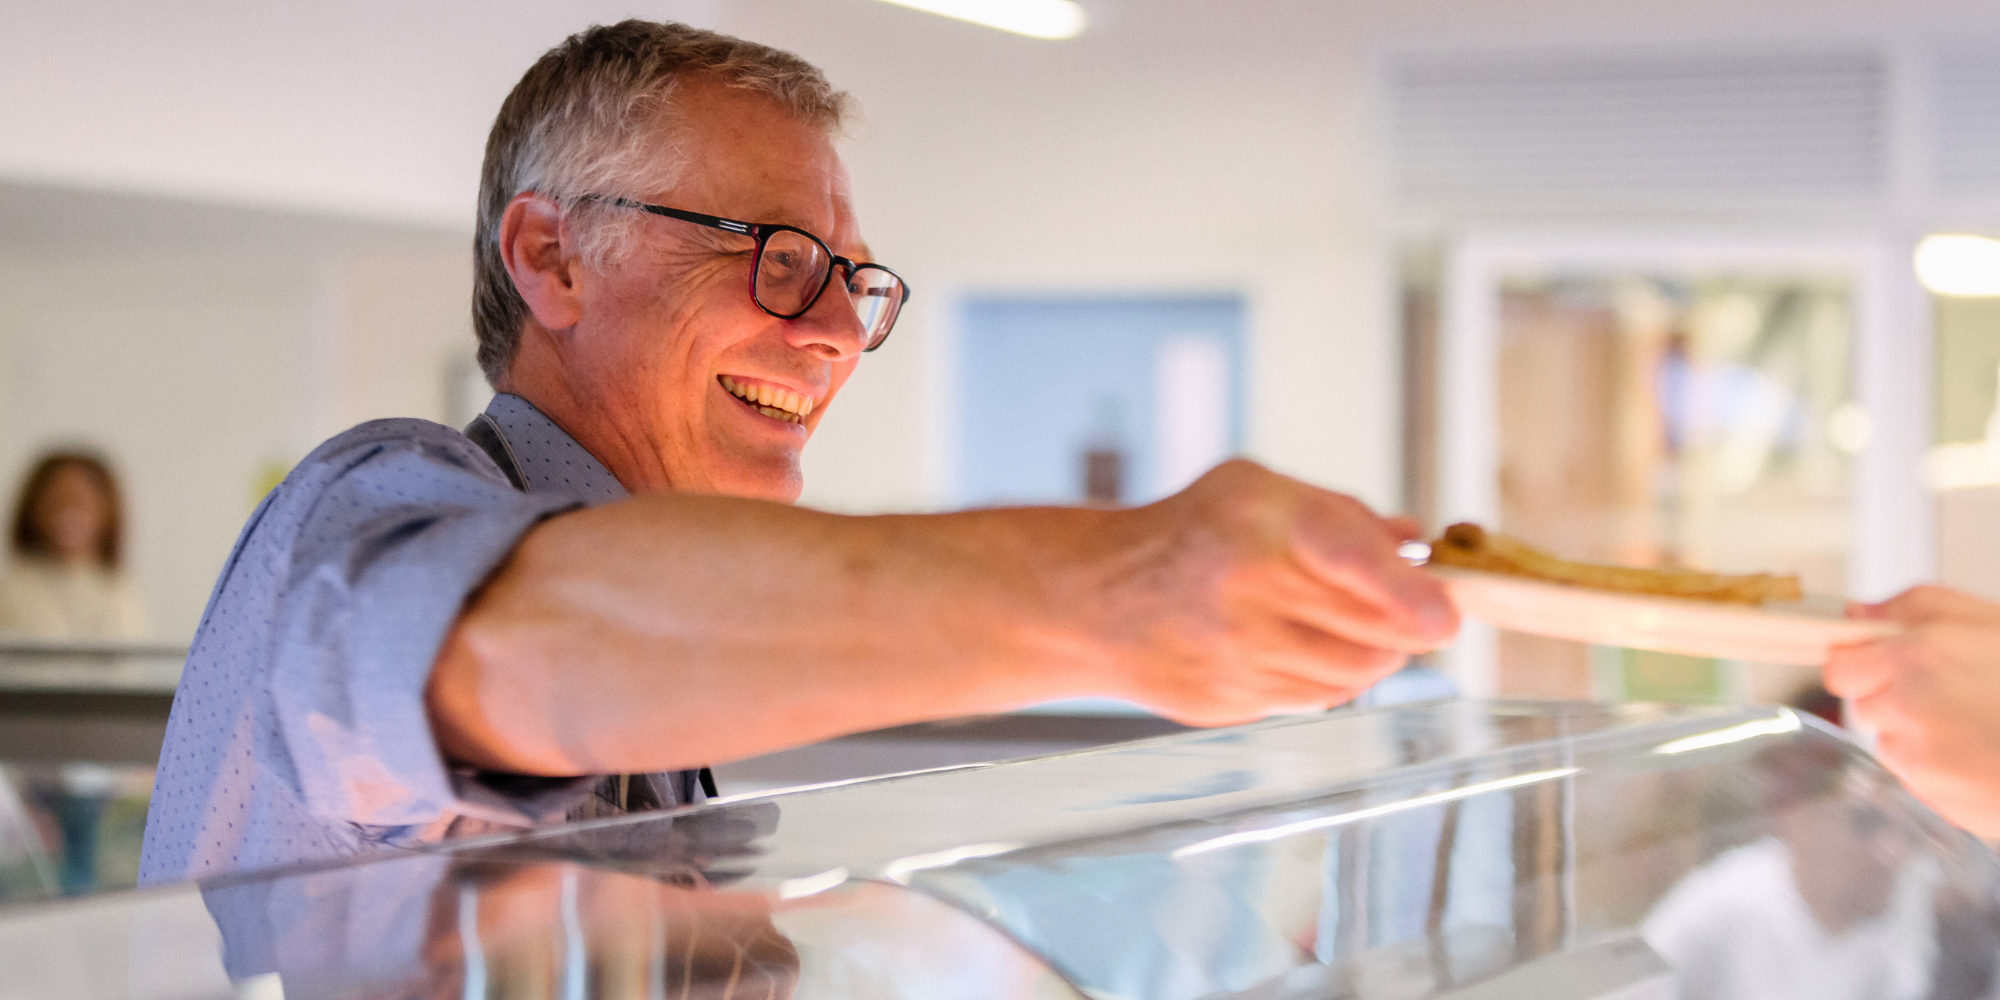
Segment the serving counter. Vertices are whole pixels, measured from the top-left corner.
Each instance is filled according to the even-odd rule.
[[[1563,998],[1987,996],[2000,943],[2000,862],[1980,843],[1944,825],[1841,737],[1792,711],[1441,701],[1177,735],[1095,750],[739,797],[668,815],[636,816],[327,867],[0,910],[0,995],[92,998],[287,997],[1131,998]]]
[[[104,763],[155,765],[187,648],[163,644],[30,642],[0,639],[0,762],[48,763],[82,760]]]

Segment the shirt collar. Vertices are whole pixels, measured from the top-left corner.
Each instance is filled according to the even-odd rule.
[[[558,424],[524,398],[510,393],[497,393],[485,412],[497,426],[502,438],[516,460],[527,492],[535,494],[568,494],[593,505],[629,498],[629,493],[611,472]]]

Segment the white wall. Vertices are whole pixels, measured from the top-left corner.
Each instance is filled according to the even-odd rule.
[[[2000,7],[1985,0],[1932,0],[1893,7],[1859,0],[1693,0],[1672,4],[1602,4],[1563,0],[1466,0],[1393,4],[1247,3],[1213,0],[1095,3],[1103,29],[1068,44],[1040,43],[860,0],[816,5],[817,18],[793,3],[733,3],[718,8],[721,27],[804,53],[860,98],[869,115],[849,154],[872,247],[911,278],[920,305],[827,419],[808,468],[809,501],[857,507],[919,505],[940,495],[945,471],[937,402],[948,389],[952,297],[962,290],[1241,290],[1251,303],[1250,452],[1282,468],[1387,507],[1400,499],[1400,393],[1394,274],[1396,214],[1379,176],[1380,136],[1372,85],[1379,62],[1396,49],[1468,46],[1724,44],[1746,46],[1912,40],[2000,28]]]
[[[0,465],[10,486],[38,448],[73,441],[105,449],[123,478],[128,506],[131,567],[152,602],[156,632],[175,639],[191,634],[217,570],[253,500],[258,465],[292,453],[301,430],[295,390],[304,378],[309,286],[306,273],[283,265],[261,269],[241,261],[188,260],[35,265],[12,261],[0,281]]]
[[[161,193],[276,208],[345,213],[397,222],[468,227],[484,136],[501,99],[528,64],[562,37],[590,23],[633,15],[633,5],[604,0],[405,3],[385,0],[278,3],[226,0],[164,5],[137,0],[72,0],[62,3],[9,3],[0,15],[0,176]],[[704,19],[711,0],[654,0],[645,5],[650,16]]]
[[[472,284],[469,251],[456,247],[445,249],[380,251],[347,257],[322,269],[322,281],[338,298],[333,315],[330,384],[334,387],[332,407],[322,414],[321,437],[366,420],[394,416],[410,416],[439,421],[448,420],[448,381],[453,371],[470,362],[475,349],[469,312]]]
[[[854,91],[868,114],[849,154],[872,247],[911,279],[919,303],[884,356],[863,362],[876,371],[829,414],[809,470],[809,500],[853,502],[854,490],[873,505],[920,505],[941,495],[945,473],[936,402],[948,390],[952,302],[962,291],[1240,292],[1250,304],[1249,452],[1281,468],[1386,505],[1397,500],[1399,433],[1393,294],[1365,144],[1366,64],[1327,47],[1322,26],[1299,23],[1309,40],[1285,37],[1284,18],[1213,4],[1171,4],[1154,24],[1133,4],[1098,37],[1052,46],[878,5],[858,4],[834,25],[785,17],[777,4],[727,7],[725,26],[821,60],[833,78]],[[900,429],[904,453],[931,456],[850,484],[822,485],[837,468],[869,461],[861,446]],[[914,394],[881,390],[918,385]]]
[[[1400,440],[1391,207],[1381,192],[1370,80],[1382,53],[1409,46],[1861,40],[2000,29],[2000,7],[1989,0],[1691,0],[1646,4],[1550,0],[1416,0],[1400,3],[1091,0],[1100,26],[1074,43],[1034,42],[868,0],[656,0],[643,13],[687,18],[801,52],[860,98],[868,115],[849,150],[865,227],[876,251],[911,278],[917,299],[891,346],[867,360],[808,451],[808,501],[849,511],[925,507],[943,496],[952,302],[964,290],[1242,291],[1251,305],[1250,451],[1281,467],[1385,505],[1395,502]],[[211,430],[229,441],[217,462],[253,465],[367,415],[442,415],[441,363],[465,343],[463,253],[484,133],[502,96],[532,59],[567,33],[632,9],[600,0],[554,5],[517,0],[407,4],[368,0],[297,4],[79,0],[63,4],[14,4],[0,20],[0,176],[343,214],[451,232],[398,263],[388,249],[322,254],[278,275],[272,255],[251,258],[198,299],[142,296],[112,285],[172,287],[188,261],[62,266],[48,296],[36,270],[0,271],[10,356],[46,368],[60,344],[99,345],[56,383],[11,370],[0,465],[10,468],[39,433],[128,433],[114,416],[144,408],[156,430],[132,431],[115,449],[167,491],[174,474],[150,445]],[[167,621],[191,625],[193,566],[216,564],[245,502],[241,483],[219,481],[186,487],[171,510],[140,510],[142,536],[171,522],[177,537],[145,542],[142,571],[160,578]],[[100,365],[120,372],[122,391],[86,387]],[[135,395],[141,374],[176,379]]]
[[[456,253],[405,249],[316,254],[297,249],[271,259],[233,254],[32,260],[0,257],[0,472],[10,491],[38,450],[60,444],[81,444],[105,451],[123,478],[129,515],[130,565],[153,606],[154,631],[165,640],[191,636],[222,560],[265,485],[325,437],[362,420],[395,415],[444,418],[446,373],[457,352],[469,350],[469,278]]]

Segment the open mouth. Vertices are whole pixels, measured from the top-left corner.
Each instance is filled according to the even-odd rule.
[[[814,398],[765,383],[754,383],[722,374],[717,380],[726,391],[767,417],[790,423],[802,423],[814,408]]]

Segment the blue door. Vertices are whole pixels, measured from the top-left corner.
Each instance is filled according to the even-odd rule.
[[[955,500],[962,506],[1097,501],[1144,503],[1175,491],[1242,446],[1243,305],[1237,297],[972,298],[963,305],[957,375]]]

